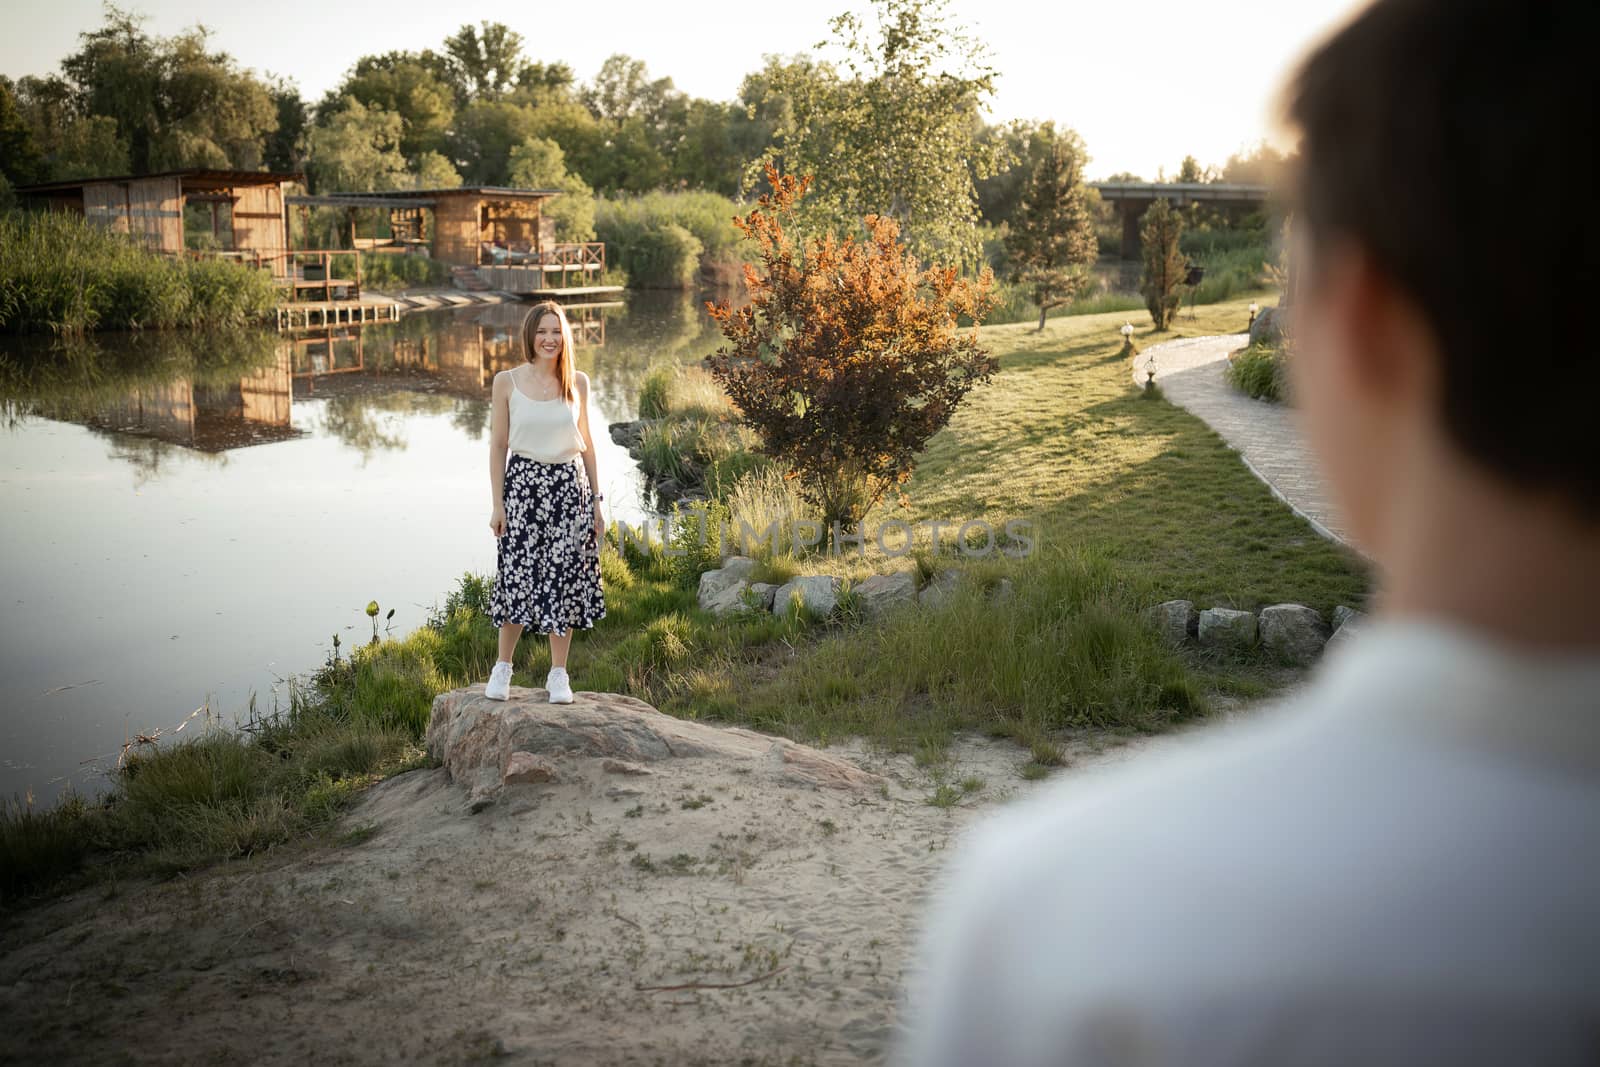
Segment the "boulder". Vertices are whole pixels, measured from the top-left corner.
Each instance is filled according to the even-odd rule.
[[[779,588],[776,584],[760,582],[749,583],[748,589],[753,595],[756,601],[755,607],[759,610],[771,610],[774,602],[776,590]]]
[[[989,591],[990,599],[998,603],[1010,601],[1014,594],[1014,587],[1011,579],[1002,577],[994,585]]]
[[[1259,632],[1262,646],[1296,663],[1309,663],[1320,655],[1329,638],[1329,629],[1317,611],[1299,604],[1286,603],[1265,607],[1259,615]]]
[[[1148,613],[1164,641],[1173,646],[1182,645],[1193,634],[1197,633],[1198,623],[1198,613],[1193,603],[1187,600],[1170,600],[1154,606]]]
[[[1289,315],[1287,309],[1279,307],[1261,309],[1250,327],[1249,334],[1249,344],[1276,344],[1281,342],[1289,327]]]
[[[614,443],[625,448],[630,448],[638,443],[643,429],[643,421],[638,419],[633,421],[611,423],[608,428],[609,434]]]
[[[1335,608],[1333,614],[1333,632],[1325,648],[1329,650],[1348,641],[1362,629],[1367,615],[1362,612],[1342,605]]]
[[[700,608],[720,615],[745,609],[743,593],[749,586],[748,578],[756,566],[756,559],[736,554],[724,560],[721,568],[703,572],[700,576],[697,599]]]
[[[1365,613],[1344,605],[1339,605],[1332,611],[1332,628],[1335,633],[1342,629],[1347,622],[1354,622],[1358,624],[1365,619]]]
[[[1234,648],[1254,646],[1258,636],[1258,620],[1252,612],[1221,608],[1210,608],[1199,613],[1197,633],[1198,639],[1202,645],[1210,647]]]
[[[549,704],[545,689],[515,686],[505,702],[485,698],[483,682],[439,694],[434,700],[426,736],[427,750],[466,791],[467,810],[478,812],[497,801],[506,785],[521,782],[555,784],[580,780],[598,783],[608,774],[641,775],[653,763],[674,759],[716,759],[738,761],[753,771],[792,784],[817,788],[879,790],[885,780],[840,757],[753,731],[676,719],[635,698],[615,693],[577,692],[571,704]]]
[[[817,616],[825,616],[831,613],[837,604],[841,581],[836,575],[808,575],[794,577],[776,589],[771,609],[773,613],[781,615],[787,611],[792,596],[798,592],[807,609]]]
[[[960,583],[961,570],[952,567],[937,573],[923,586],[919,594],[919,602],[924,606],[936,608],[948,600]]]
[[[889,574],[874,574],[854,587],[865,615],[876,616],[900,604],[914,604],[917,599],[916,577],[911,571],[899,571]]]

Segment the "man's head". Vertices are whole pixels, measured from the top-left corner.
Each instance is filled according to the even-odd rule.
[[[1293,192],[1297,288],[1292,372],[1307,428],[1351,531],[1381,561],[1397,503],[1436,464],[1550,498],[1592,517],[1600,516],[1600,429],[1593,425],[1600,380],[1588,319],[1596,297],[1600,204],[1592,204],[1596,5],[1588,0],[1379,0],[1308,57],[1289,90],[1289,117],[1302,136]]]

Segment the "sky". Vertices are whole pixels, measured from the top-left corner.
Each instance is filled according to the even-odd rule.
[[[1292,142],[1276,121],[1279,89],[1306,51],[1360,8],[1354,0],[1213,0],[1203,4],[1160,0],[949,0],[948,13],[987,45],[998,75],[987,118],[1048,120],[1076,129],[1088,144],[1090,178],[1127,171],[1152,180],[1161,166],[1170,177],[1187,153],[1212,166],[1264,139],[1286,149]],[[608,55],[619,52],[644,60],[652,77],[669,76],[678,88],[694,96],[733,100],[743,75],[761,66],[763,55],[816,51],[834,14],[855,9],[870,20],[871,0],[749,5],[623,0],[597,5],[487,2],[453,3],[389,0],[377,5],[304,0],[223,4],[193,0],[122,0],[122,8],[147,15],[146,31],[164,37],[202,22],[212,33],[212,44],[259,74],[289,76],[313,103],[363,54],[434,48],[466,22],[501,21],[524,36],[524,50],[533,60],[566,62],[581,82],[592,77]],[[78,43],[78,34],[102,23],[100,0],[0,0],[0,71],[12,77],[53,73]]]

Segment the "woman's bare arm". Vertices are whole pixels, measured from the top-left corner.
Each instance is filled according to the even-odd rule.
[[[512,385],[505,371],[497,373],[492,381],[489,462],[492,508],[503,508],[505,471],[509,444],[509,396],[506,388]]]
[[[598,494],[599,488],[597,458],[589,423],[589,377],[585,372],[576,371],[576,379],[580,403],[578,424],[584,447],[583,455],[590,485]]]

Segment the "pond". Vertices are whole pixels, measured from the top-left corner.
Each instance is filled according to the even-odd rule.
[[[421,625],[465,572],[493,575],[488,446],[491,377],[521,359],[512,341],[527,305],[509,303],[407,314],[399,322],[294,333],[98,335],[78,342],[0,337],[0,584],[7,602],[0,624],[0,796],[51,805],[70,784],[81,794],[103,793],[125,739],[160,731],[163,741],[201,729],[203,714],[174,734],[198,707],[233,722],[287,703],[287,679],[325,663],[338,633],[344,651],[373,635],[366,604],[378,601],[381,632],[400,637]],[[620,306],[574,311],[578,364],[593,380],[590,417],[608,520],[639,524],[655,515],[634,460],[610,439],[609,424],[634,418],[639,379],[658,360],[690,362],[717,349],[722,335],[691,294],[629,293]]]

